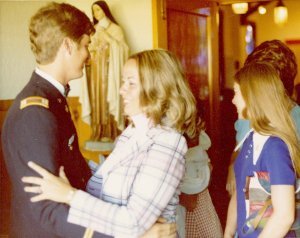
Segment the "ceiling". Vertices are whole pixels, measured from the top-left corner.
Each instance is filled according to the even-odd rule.
[[[167,4],[168,7],[176,9],[183,9],[187,10],[190,9],[194,9],[202,7],[207,7],[214,3],[217,3],[221,5],[226,5],[234,3],[243,2],[250,2],[248,3],[255,2],[263,2],[268,3],[266,2],[277,1],[275,0],[185,0],[187,1],[179,0],[166,0]]]
[[[214,1],[218,2],[222,5],[230,4],[234,3],[243,2],[257,2],[255,3],[260,2],[270,2],[275,0],[208,0],[210,1]]]

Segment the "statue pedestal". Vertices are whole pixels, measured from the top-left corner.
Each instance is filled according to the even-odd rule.
[[[109,142],[93,141],[86,141],[85,144],[84,149],[89,151],[98,152],[104,155],[107,155],[112,151],[114,143],[113,142]]]
[[[113,142],[106,140],[108,141],[100,141],[86,140],[81,151],[83,155],[86,159],[91,160],[99,164],[100,163],[112,152],[114,144]]]

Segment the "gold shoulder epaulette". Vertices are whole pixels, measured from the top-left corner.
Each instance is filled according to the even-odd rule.
[[[83,238],[92,238],[93,236],[94,231],[90,228],[86,228]]]
[[[30,96],[32,97],[28,97],[24,99],[20,102],[20,108],[21,110],[29,106],[35,105],[40,106],[47,108],[49,108],[49,100],[45,98],[38,96]]]

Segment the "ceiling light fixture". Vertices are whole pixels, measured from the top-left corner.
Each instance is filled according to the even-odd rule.
[[[258,9],[259,14],[264,15],[266,12],[267,11],[265,7],[263,6],[259,6]]]
[[[274,9],[274,22],[279,25],[281,26],[285,24],[287,22],[288,18],[288,10],[286,6],[284,5],[282,0],[279,0],[275,8]]]
[[[232,4],[232,9],[235,14],[243,14],[247,13],[248,9],[248,3],[242,2],[244,3],[236,3]]]

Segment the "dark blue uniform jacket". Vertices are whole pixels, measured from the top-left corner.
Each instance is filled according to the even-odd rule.
[[[30,202],[30,198],[33,194],[24,192],[24,185],[21,181],[22,176],[36,176],[37,174],[28,167],[27,162],[33,161],[45,168],[52,173],[58,175],[60,165],[64,167],[65,172],[73,187],[84,190],[91,173],[86,162],[79,151],[78,140],[75,128],[70,115],[68,106],[65,97],[50,83],[35,73],[33,73],[30,81],[19,94],[10,108],[3,126],[2,135],[2,143],[4,156],[7,169],[11,179],[12,187],[11,221],[10,234],[10,238],[20,237],[25,238],[83,237],[85,228],[67,222],[68,206],[49,201],[45,201],[34,203]],[[33,96],[39,96],[48,100],[48,109],[45,104],[39,105],[28,105],[27,101],[23,109],[20,108],[22,100]],[[107,237],[107,236],[97,233],[93,237]]]

